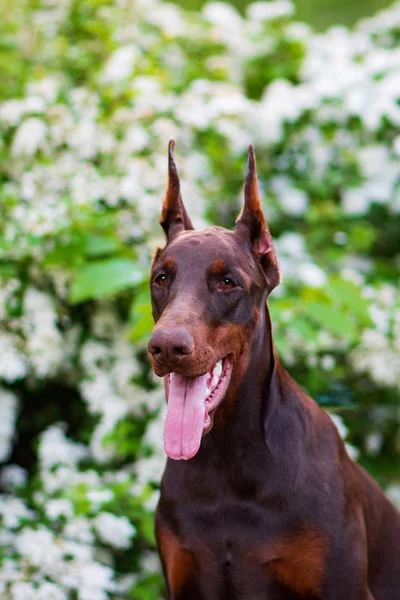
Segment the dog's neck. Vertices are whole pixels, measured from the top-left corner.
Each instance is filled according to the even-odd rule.
[[[202,446],[205,448],[220,441],[225,446],[231,438],[235,445],[243,438],[264,443],[262,427],[259,425],[264,421],[271,394],[271,386],[277,375],[277,359],[274,349],[270,317],[267,304],[265,306],[258,325],[246,350],[238,360],[233,372],[231,383],[222,406],[217,409],[213,431],[203,439]]]

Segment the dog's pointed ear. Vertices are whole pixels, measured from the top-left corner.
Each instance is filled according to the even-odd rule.
[[[245,185],[244,188],[244,204],[236,222],[235,230],[242,239],[247,240],[258,257],[266,278],[270,292],[280,282],[280,275],[273,243],[264,214],[262,209],[257,174],[256,160],[254,148],[250,143],[248,150],[248,158]]]
[[[174,150],[175,144],[174,140],[170,140],[168,148],[168,188],[163,203],[160,223],[166,235],[168,243],[170,242],[180,233],[185,230],[190,230],[194,229],[190,219],[183,204],[181,196],[179,175],[174,158]]]

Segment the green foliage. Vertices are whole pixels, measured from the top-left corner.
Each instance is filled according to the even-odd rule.
[[[70,299],[72,303],[78,303],[83,301],[107,298],[123,290],[128,289],[140,283],[143,278],[143,273],[138,269],[138,265],[132,260],[121,258],[110,258],[101,260],[93,261],[83,266],[76,274],[72,281],[70,295]]]

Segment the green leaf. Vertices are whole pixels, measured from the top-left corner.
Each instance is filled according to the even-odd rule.
[[[371,325],[371,319],[368,310],[368,302],[362,297],[360,289],[352,282],[335,277],[330,280],[325,287],[325,291],[332,300],[335,303],[345,307],[359,319],[363,325]]]
[[[309,340],[315,341],[317,338],[317,332],[315,328],[311,326],[308,322],[303,319],[293,318],[289,324],[289,328],[294,329],[306,340],[311,341]]]
[[[307,312],[310,319],[319,324],[325,329],[330,331],[336,335],[352,339],[355,335],[355,327],[353,323],[345,313],[328,304],[321,302],[310,302],[307,307]]]
[[[147,285],[135,299],[132,304],[130,318],[133,326],[129,338],[135,342],[140,342],[149,335],[154,325],[149,287]]]
[[[89,234],[86,238],[85,248],[87,256],[94,257],[104,256],[105,255],[115,253],[120,249],[120,244],[117,239],[110,237],[102,236],[93,234]]]
[[[100,260],[87,263],[83,268],[78,271],[73,280],[70,292],[70,302],[77,303],[89,300],[100,299],[112,296],[120,291],[131,288],[136,285],[142,282],[144,275],[142,271],[135,261],[125,258],[112,258],[110,259]]]

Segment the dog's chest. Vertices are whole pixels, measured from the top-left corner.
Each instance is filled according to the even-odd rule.
[[[176,515],[178,532],[180,543],[193,557],[202,577],[208,577],[229,584],[238,596],[250,589],[254,598],[258,597],[258,589],[265,591],[268,586],[281,585],[291,593],[313,597],[318,597],[323,581],[326,558],[326,540],[323,534],[315,529],[304,527],[292,528],[275,504],[271,507],[229,498],[229,500],[214,502],[191,503],[180,507]],[[280,598],[286,598],[281,592]]]

